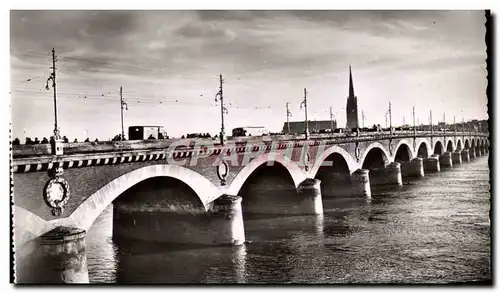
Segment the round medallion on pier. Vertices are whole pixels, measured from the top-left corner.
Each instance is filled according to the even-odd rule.
[[[67,182],[64,178],[60,177],[56,177],[49,180],[46,185],[44,189],[44,200],[47,205],[52,208],[52,214],[55,216],[60,216],[64,210],[64,206],[69,199],[70,191],[69,186]]]
[[[218,178],[221,180],[221,186],[225,186],[226,184],[226,178],[228,174],[228,166],[226,162],[222,161],[223,162],[220,162],[216,169]]]
[[[310,155],[308,151],[304,153],[303,162],[304,160],[305,171],[309,171],[310,157]]]

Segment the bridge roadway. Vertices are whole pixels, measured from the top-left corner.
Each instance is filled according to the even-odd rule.
[[[370,186],[386,184],[401,185],[403,177],[422,177],[427,172],[436,172],[470,160],[489,152],[488,133],[450,132],[398,132],[394,133],[361,133],[357,135],[312,135],[308,141],[299,136],[273,136],[228,140],[224,146],[204,139],[129,141],[86,143],[69,143],[53,146],[49,144],[14,146],[12,163],[15,252],[20,252],[33,263],[50,255],[65,259],[70,255],[77,256],[79,260],[85,259],[84,236],[94,221],[110,203],[114,203],[114,235],[144,240],[187,243],[216,244],[243,244],[245,239],[242,211],[242,187],[252,175],[264,166],[286,170],[297,192],[286,208],[269,203],[256,212],[303,214],[323,214],[322,196],[371,196]],[[181,181],[195,193],[203,213],[181,221],[139,220],[144,214],[165,212],[164,201],[146,209],[130,210],[130,205],[119,202],[118,197],[149,179],[169,177]],[[79,261],[79,266],[53,272],[43,270],[56,282],[87,282],[86,265]],[[156,190],[149,190],[149,195],[136,197],[139,202],[145,198],[153,198]],[[61,145],[63,154],[53,155],[53,148]],[[61,243],[71,246],[70,252],[61,251]],[[18,280],[29,282],[28,274],[21,274]],[[120,211],[120,205],[127,206],[127,212]],[[274,188],[281,189],[281,184],[274,184]]]

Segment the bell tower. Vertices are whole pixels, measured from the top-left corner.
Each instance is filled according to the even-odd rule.
[[[350,131],[354,128],[359,128],[358,116],[357,99],[357,98],[354,93],[354,89],[351,69],[351,65],[349,65],[349,95],[347,99],[346,111],[347,119],[347,127]]]

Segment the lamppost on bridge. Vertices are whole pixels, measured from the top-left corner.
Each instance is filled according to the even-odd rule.
[[[432,114],[432,110],[430,110],[430,117],[429,115],[430,119],[431,134],[431,138],[433,135],[433,127]]]
[[[125,110],[128,110],[128,106],[126,102],[124,102],[123,97],[123,92],[122,87],[120,87],[120,91],[121,115],[121,140],[124,141],[125,139],[124,127],[123,110],[125,107]]]
[[[289,102],[286,102],[286,108],[287,120],[287,124],[288,134],[290,134],[290,126],[289,119],[292,115],[291,111],[289,109]]]
[[[228,114],[228,110],[227,109],[224,105],[223,100],[223,83],[224,81],[222,77],[222,74],[220,74],[220,84],[219,91],[215,96],[215,102],[217,102],[217,96],[221,97],[220,98],[221,106],[221,124],[220,141],[221,145],[224,145],[224,138],[225,134],[224,127],[224,114]]]
[[[300,105],[300,108],[301,110],[304,105],[305,113],[305,139],[308,140],[309,136],[309,130],[307,114],[307,91],[305,87],[304,89],[304,99]]]
[[[446,120],[445,113],[443,113],[443,121],[444,129],[443,127],[444,135],[446,135]]]
[[[462,115],[462,126],[463,136],[463,140],[465,140],[465,129],[464,118]]]
[[[331,130],[332,134],[334,130],[333,122],[333,119],[334,115],[332,110],[332,106],[330,106],[330,114]]]
[[[365,118],[364,113],[364,112],[362,109],[362,128],[366,127],[364,125]]]
[[[58,125],[57,103],[56,81],[56,69],[55,64],[57,60],[56,59],[55,50],[53,47],[52,52],[52,72],[49,76],[46,82],[46,90],[49,90],[49,81],[52,81],[53,94],[54,110],[54,129],[53,131],[55,140],[60,140],[60,131]]]
[[[392,135],[392,114],[391,107],[391,103],[389,100],[389,107],[388,111],[389,115],[389,120],[390,126],[389,124],[390,130],[390,135]]]
[[[416,130],[415,115],[415,108],[414,105],[412,109],[413,111],[412,110],[413,116],[413,129],[414,137],[416,137]]]
[[[453,126],[454,124],[454,129],[455,135],[455,137],[457,132],[456,129],[456,120],[454,115],[454,119],[453,122],[454,120]]]
[[[49,76],[46,82],[46,90],[49,90],[49,81],[52,81],[53,94],[54,104],[54,140],[52,144],[52,154],[57,155],[63,155],[63,142],[61,138],[60,131],[58,124],[57,103],[56,79],[56,68],[55,64],[58,60],[55,54],[55,47],[52,50],[52,72]]]

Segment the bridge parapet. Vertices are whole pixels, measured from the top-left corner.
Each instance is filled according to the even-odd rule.
[[[313,136],[307,141],[294,136],[266,136],[250,139],[240,140],[242,139],[228,140],[226,145],[222,145],[211,139],[176,139],[154,140],[126,141],[94,142],[64,143],[64,156],[82,154],[92,154],[101,155],[105,153],[123,153],[147,151],[193,151],[196,145],[203,145],[208,146],[207,150],[215,152],[220,149],[240,148],[249,145],[255,145],[261,143],[267,145],[285,143],[299,143],[295,146],[312,145],[316,145],[320,142],[325,142],[325,144],[335,144],[404,138],[439,137],[456,137],[471,136],[487,138],[488,133],[450,132],[416,132],[416,136],[412,131],[404,131],[391,134],[386,132],[366,133],[361,133],[358,135],[348,134],[334,135],[318,137]],[[56,156],[52,155],[51,144],[37,144],[35,145],[17,145],[13,146],[12,151],[14,161],[24,158],[30,158],[34,157],[43,160],[49,157],[57,159],[62,156]]]

